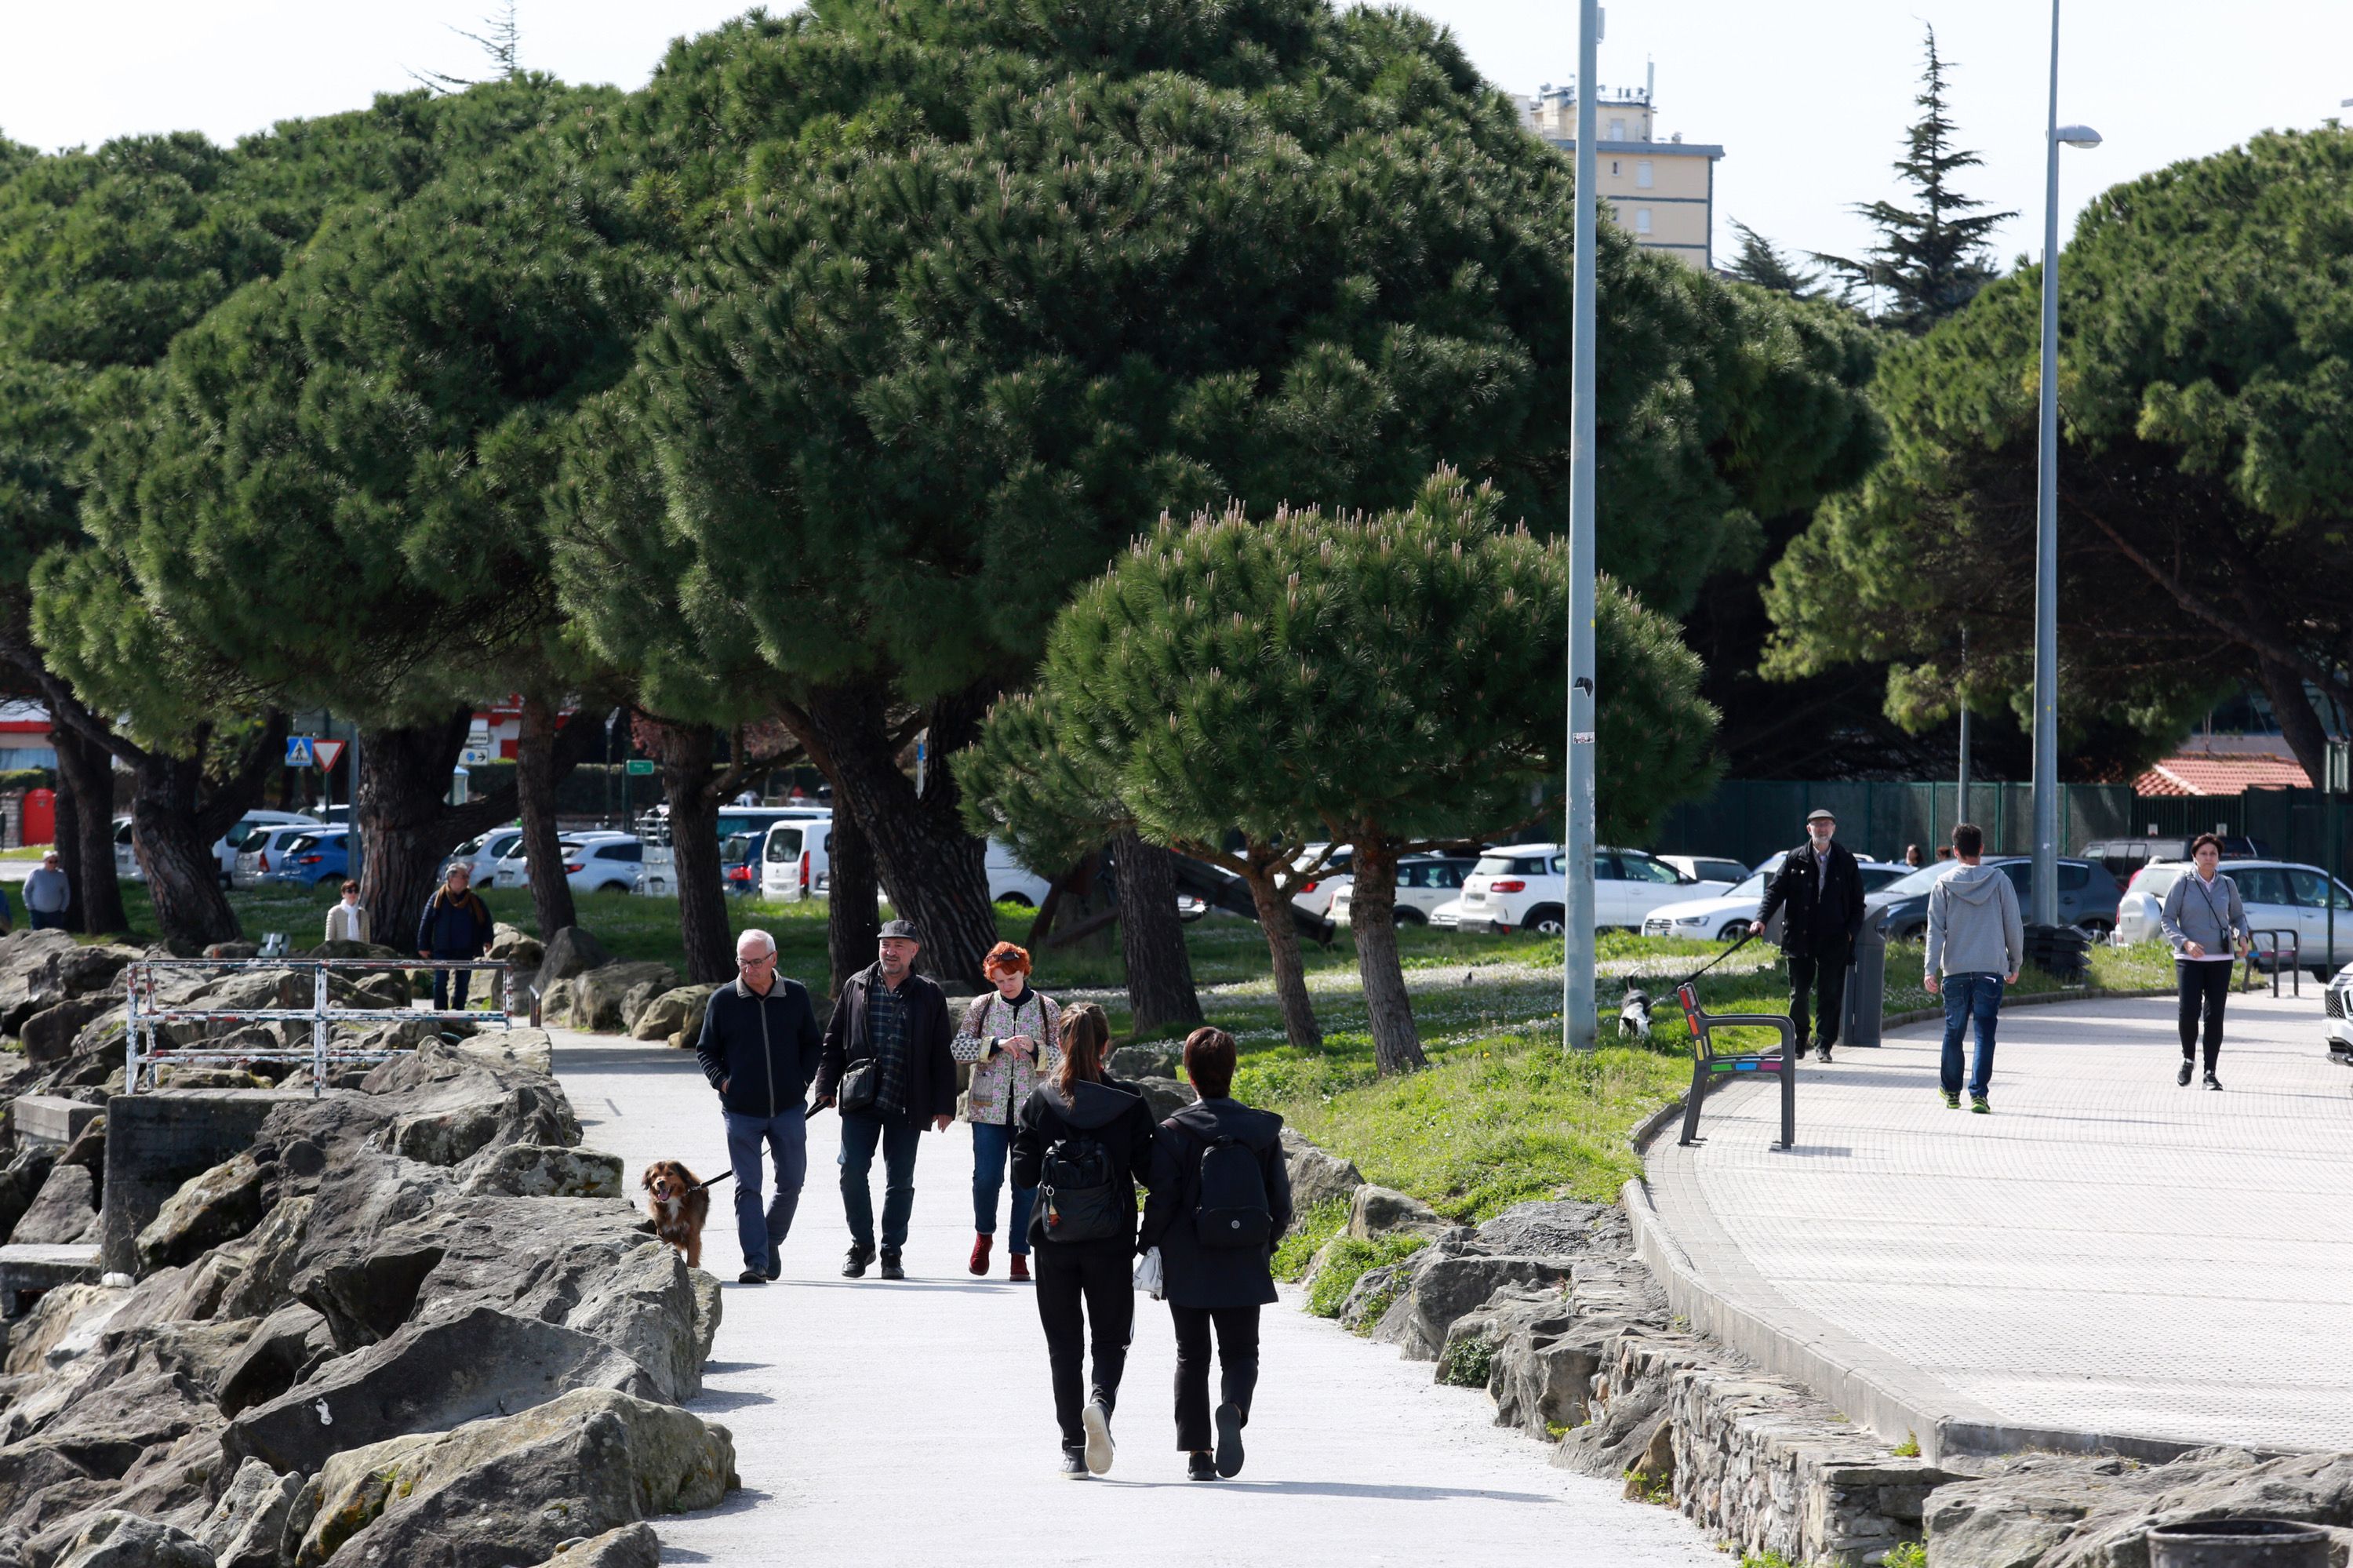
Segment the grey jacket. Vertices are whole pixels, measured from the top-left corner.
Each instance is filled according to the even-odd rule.
[[[2200,945],[2211,958],[2229,958],[2234,953],[2230,938],[2234,935],[2243,943],[2253,942],[2241,895],[2233,879],[2218,872],[2211,885],[2204,884],[2194,868],[2177,878],[2168,891],[2161,906],[2161,930],[2179,959],[2187,959],[2186,945],[2193,941]]]
[[[1929,976],[1975,973],[2016,974],[2023,959],[2022,923],[2015,888],[2009,876],[1997,866],[1959,864],[1930,888],[1925,970]]]

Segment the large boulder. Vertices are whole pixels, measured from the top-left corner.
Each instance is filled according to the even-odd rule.
[[[634,1038],[649,1041],[670,1041],[683,1035],[685,1044],[691,1044],[700,1032],[709,1000],[719,987],[709,984],[691,984],[665,990],[647,1001],[631,1022],[628,1029]]]
[[[622,1002],[635,988],[650,987],[640,1001],[678,987],[682,981],[668,965],[653,961],[609,963],[572,977],[565,1018],[560,1021],[543,1010],[547,1023],[594,1032],[618,1032],[628,1024]]]
[[[620,1198],[623,1194],[623,1167],[619,1158],[590,1150],[533,1144],[511,1144],[486,1150],[470,1159],[459,1171],[460,1190],[468,1193],[518,1197]]]
[[[62,1061],[73,1053],[77,1040],[86,1026],[101,1016],[119,1015],[124,1004],[119,998],[102,994],[75,996],[47,1007],[26,1019],[19,1031],[27,1061],[40,1067]]]
[[[513,1415],[475,1422],[444,1434],[406,1436],[342,1453],[326,1461],[305,1497],[310,1520],[295,1557],[296,1568],[318,1568],[330,1562],[385,1566],[431,1563],[434,1568],[501,1568],[544,1561],[565,1543],[667,1513],[713,1508],[735,1484],[733,1447],[727,1432],[680,1409],[607,1390],[583,1389]]]
[[[554,981],[571,978],[613,962],[613,956],[594,935],[577,927],[563,927],[546,939],[534,984],[543,997]]]
[[[259,1223],[264,1212],[263,1192],[269,1172],[250,1149],[186,1181],[135,1238],[139,1274],[145,1275],[164,1266],[189,1264],[217,1245],[247,1234]]]
[[[274,1399],[339,1352],[326,1318],[313,1308],[299,1303],[281,1308],[261,1322],[224,1372],[216,1400],[224,1414],[233,1418],[249,1407]]]
[[[237,1469],[209,1514],[194,1534],[213,1555],[218,1568],[281,1568],[283,1540],[288,1521],[304,1484],[302,1476],[275,1472],[259,1460],[247,1459]]]
[[[655,1398],[664,1392],[643,1368],[599,1339],[560,1325],[518,1318],[487,1306],[445,1320],[407,1324],[376,1345],[332,1360],[283,1394],[245,1411],[233,1421],[221,1442],[229,1459],[260,1458],[276,1469],[312,1474],[334,1454],[412,1432],[445,1430],[467,1422],[527,1410],[577,1388],[610,1388]]]
[[[1134,1081],[1145,1097],[1155,1122],[1165,1120],[1198,1099],[1198,1096],[1188,1084],[1171,1078],[1146,1076]]]
[[[58,1000],[53,996],[37,994],[35,988],[36,976],[48,957],[79,946],[69,933],[53,927],[37,930],[26,927],[0,938],[0,1033],[16,1035],[28,1017]]]
[[[37,1198],[56,1161],[57,1150],[51,1146],[22,1140],[16,1154],[0,1172],[0,1242],[7,1241],[16,1225]]]
[[[56,1563],[56,1568],[217,1568],[217,1558],[198,1539],[179,1528],[120,1510],[107,1510],[78,1531]]]
[[[50,1003],[109,991],[122,969],[145,955],[141,948],[121,945],[105,944],[90,946],[73,945],[53,948],[45,954],[33,970],[30,983],[33,995]]]
[[[1451,1228],[1451,1223],[1424,1203],[1402,1192],[1367,1183],[1353,1189],[1346,1234],[1357,1241],[1373,1241],[1392,1234],[1405,1233],[1438,1235]]]
[[[97,1240],[100,1227],[96,1184],[88,1167],[60,1160],[52,1168],[34,1201],[16,1224],[8,1239],[18,1244],[78,1244]]]
[[[486,949],[486,958],[510,964],[514,973],[527,978],[533,976],[543,966],[546,951],[544,945],[538,939],[504,922],[494,923],[492,937]]]
[[[639,1522],[592,1538],[565,1544],[541,1568],[658,1568],[660,1555],[659,1539],[650,1526]]]
[[[1178,1079],[1181,1071],[1182,1051],[1178,1045],[1164,1044],[1126,1044],[1112,1051],[1106,1060],[1106,1069],[1111,1076],[1131,1082],[1151,1077]]]
[[[1328,1153],[1287,1127],[1280,1134],[1289,1175],[1294,1210],[1302,1214],[1328,1202],[1350,1202],[1356,1191],[1367,1183],[1353,1163]]]

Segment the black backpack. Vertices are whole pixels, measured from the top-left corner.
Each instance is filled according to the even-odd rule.
[[[1231,1137],[1219,1137],[1209,1143],[1201,1159],[1194,1223],[1198,1240],[1203,1247],[1263,1249],[1270,1244],[1271,1218],[1259,1153]]]
[[[1082,1133],[1071,1133],[1050,1145],[1044,1159],[1036,1199],[1046,1240],[1071,1243],[1109,1239],[1133,1234],[1133,1203],[1122,1210],[1110,1154],[1099,1141]]]

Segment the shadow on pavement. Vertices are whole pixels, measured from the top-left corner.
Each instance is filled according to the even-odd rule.
[[[1561,1500],[1555,1496],[1481,1489],[1312,1481],[1259,1481],[1224,1480],[1213,1483],[1176,1479],[1163,1481],[1132,1481],[1098,1478],[1098,1484],[1137,1489],[1206,1489],[1212,1486],[1220,1490],[1300,1496],[1324,1496],[1357,1499],[1433,1502],[1463,1499],[1544,1504],[1555,1504]]]

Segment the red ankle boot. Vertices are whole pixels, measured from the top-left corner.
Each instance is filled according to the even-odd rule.
[[[984,1234],[976,1235],[968,1266],[970,1273],[976,1276],[985,1276],[988,1270],[993,1236]]]
[[[1019,1254],[1010,1254],[1009,1258],[1009,1278],[1016,1282],[1028,1282],[1030,1278],[1027,1256]]]

